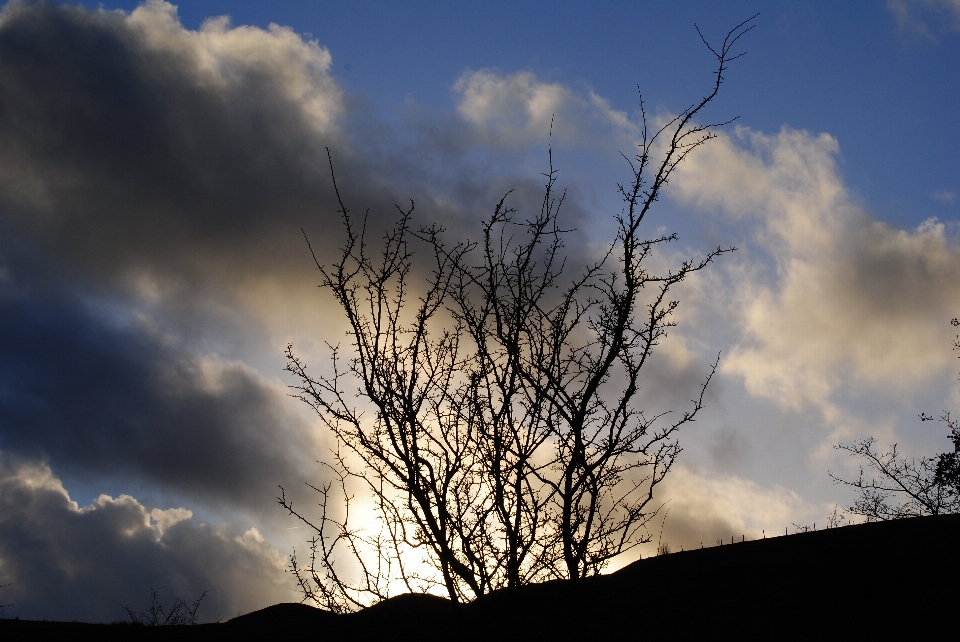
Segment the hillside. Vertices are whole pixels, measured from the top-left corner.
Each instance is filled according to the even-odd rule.
[[[340,616],[302,605],[280,604],[224,623],[171,629],[108,625],[0,620],[0,633],[5,641],[50,634],[64,640],[93,636],[100,639],[256,640],[275,638],[465,640],[514,639],[632,639],[650,636],[685,639],[693,637],[730,638],[864,637],[872,632],[885,637],[903,631],[914,633],[954,621],[958,599],[960,514],[858,525],[688,551],[642,560],[612,574],[578,582],[554,582],[494,593],[470,605],[458,606],[438,597],[403,595],[356,614]]]

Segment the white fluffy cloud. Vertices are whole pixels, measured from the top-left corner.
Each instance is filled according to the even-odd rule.
[[[675,467],[657,490],[657,497],[664,502],[659,514],[649,527],[653,540],[638,551],[644,557],[655,555],[658,544],[666,544],[672,552],[716,545],[721,541],[729,543],[732,536],[735,541],[756,539],[795,532],[797,526],[822,527],[832,507],[816,505],[806,501],[793,491],[777,485],[766,487],[736,475],[713,475],[708,477],[682,466]],[[630,555],[619,561],[617,566],[624,566],[637,556]]]
[[[665,483],[664,495],[675,498],[668,505],[670,512],[665,525],[664,536],[676,549],[677,544],[691,547],[700,542],[710,545],[720,539],[747,537],[755,539],[764,535],[782,533],[784,528],[792,530],[792,524],[812,524],[825,508],[805,502],[796,492],[779,486],[763,487],[752,481],[734,475],[706,477],[681,467],[674,471]]]
[[[624,112],[613,109],[605,99],[590,91],[579,93],[561,84],[541,81],[531,72],[519,72],[506,75],[490,70],[465,72],[454,85],[454,92],[460,97],[457,109],[461,117],[476,128],[483,136],[502,144],[525,146],[545,138],[553,121],[553,134],[557,140],[586,147],[597,147],[609,145],[630,147],[638,132],[637,127]]]
[[[960,273],[960,249],[941,222],[929,220],[912,230],[901,230],[871,218],[846,191],[834,162],[840,147],[833,137],[785,129],[774,136],[739,128],[733,137],[723,134],[681,165],[670,188],[680,202],[746,223],[754,236],[733,272],[731,290],[723,294],[740,303],[740,339],[722,366],[727,373],[742,376],[748,391],[795,410],[811,403],[828,410],[839,386],[910,391],[943,374],[950,360],[948,320],[960,310],[960,291],[955,276]]]
[[[197,82],[203,85],[217,85],[224,88],[237,83],[249,82],[253,78],[270,78],[274,91],[298,105],[314,124],[317,133],[329,132],[337,116],[343,111],[342,90],[328,74],[333,57],[315,41],[305,41],[290,28],[271,23],[266,30],[250,26],[231,27],[228,15],[206,20],[198,31],[185,30],[179,22],[176,6],[164,0],[149,0],[123,18],[139,37],[141,44],[154,51],[171,53],[192,60]]]
[[[225,619],[295,597],[290,577],[284,573],[286,558],[267,544],[255,528],[240,534],[195,523],[189,510],[178,508],[149,510],[128,494],[114,498],[103,494],[90,506],[80,507],[45,463],[21,461],[0,450],[0,581],[11,584],[4,589],[3,600],[14,604],[6,609],[6,616],[88,621],[113,621],[127,618],[120,604],[139,610],[147,608],[150,588],[165,587],[161,597],[177,596],[191,602],[208,590],[198,614],[202,621]]]

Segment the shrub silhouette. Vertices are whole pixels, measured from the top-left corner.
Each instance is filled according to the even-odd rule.
[[[172,605],[168,608],[164,607],[159,597],[160,588],[150,588],[150,606],[146,612],[138,612],[127,606],[121,605],[128,615],[131,623],[144,626],[166,626],[197,625],[197,612],[201,603],[207,592],[202,593],[193,603],[189,604],[181,598],[174,596]]]

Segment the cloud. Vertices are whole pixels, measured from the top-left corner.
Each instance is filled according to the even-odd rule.
[[[795,492],[776,485],[766,488],[750,480],[731,475],[705,477],[686,468],[681,467],[671,472],[658,496],[672,499],[664,508],[670,510],[663,527],[663,539],[676,551],[681,546],[687,549],[696,547],[716,545],[718,540],[730,541],[731,536],[739,541],[743,535],[748,539],[756,539],[766,535],[783,533],[784,527],[793,532],[792,524],[808,525],[827,512],[825,508],[806,502]]]
[[[184,29],[177,20],[175,6],[152,0],[129,14],[44,3],[9,3],[0,15],[0,197],[4,210],[4,232],[34,244],[81,274],[105,283],[128,284],[145,273],[154,276],[173,298],[216,282],[220,287],[284,265],[283,239],[294,238],[330,191],[323,168],[326,146],[345,147],[340,122],[345,110],[342,91],[329,74],[330,52],[284,28],[229,27],[225,19],[208,20],[198,32]]]
[[[957,196],[957,192],[953,190],[939,190],[932,193],[932,198],[945,205],[953,204],[956,200]]]
[[[762,486],[750,480],[734,475],[713,475],[708,477],[682,465],[677,465],[657,489],[657,500],[663,503],[660,513],[648,528],[653,540],[638,551],[644,557],[655,555],[659,544],[666,544],[672,552],[719,545],[720,540],[729,543],[732,536],[738,543],[743,536],[748,540],[780,535],[787,529],[791,533],[795,531],[794,525],[811,526],[821,520],[824,526],[832,507],[818,505],[807,502],[795,492],[778,485]],[[615,564],[618,569],[636,559],[636,554],[629,554]]]
[[[357,217],[368,209],[368,234],[376,241],[399,217],[395,205],[416,201],[416,224],[442,223],[454,239],[480,233],[476,225],[508,189],[517,188],[512,201],[520,207],[540,205],[540,180],[510,179],[470,159],[471,125],[459,118],[435,119],[411,109],[400,128],[378,121],[357,97],[347,96],[330,73],[332,55],[317,43],[302,38],[286,27],[231,27],[225,17],[208,20],[197,32],[182,27],[171,4],[154,0],[129,13],[39,3],[9,3],[0,17],[0,239],[12,239],[59,266],[81,287],[97,289],[142,304],[151,304],[189,323],[219,306],[243,309],[261,323],[290,332],[284,318],[324,314],[321,305],[305,306],[316,280],[300,230],[306,229],[322,261],[336,254],[340,217],[327,165],[326,147],[332,150],[342,193]],[[576,218],[579,208],[570,198],[567,215]]]
[[[63,470],[82,476],[93,474],[141,479],[208,504],[250,509],[272,507],[276,484],[302,480],[305,471],[313,470],[313,454],[321,449],[309,424],[278,382],[266,380],[245,364],[189,351],[131,315],[117,319],[105,315],[98,304],[91,313],[70,295],[23,298],[5,294],[0,287],[0,324],[5,329],[0,338],[0,447],[53,459]]]
[[[915,390],[942,374],[949,361],[949,320],[960,306],[960,294],[954,276],[960,272],[960,249],[940,221],[928,220],[914,230],[901,230],[871,218],[851,197],[842,182],[834,162],[840,148],[833,137],[785,129],[773,136],[738,128],[734,136],[722,134],[678,168],[670,191],[679,201],[702,210],[720,212],[727,220],[747,225],[753,236],[753,250],[742,253],[722,296],[738,302],[740,339],[721,367],[728,373],[741,376],[750,394],[774,400],[783,407],[799,410],[809,403],[826,411],[834,407],[832,398],[840,388]]]
[[[485,140],[499,144],[527,146],[536,141],[544,141],[553,124],[554,140],[583,147],[632,146],[639,132],[637,125],[631,121],[626,113],[613,109],[607,101],[591,91],[579,93],[559,83],[543,82],[530,72],[519,72],[505,75],[493,70],[466,71],[453,86],[458,99],[457,111],[464,120],[473,125]]]
[[[887,7],[893,17],[900,35],[907,38],[921,38],[935,41],[934,32],[942,30],[944,26],[954,30],[960,30],[960,0],[887,0]]]
[[[173,595],[191,601],[207,590],[198,615],[201,621],[225,619],[281,601],[290,601],[294,594],[292,581],[284,572],[286,560],[253,529],[241,534],[193,522],[191,511],[180,508],[149,510],[128,494],[113,498],[103,494],[89,506],[79,507],[46,464],[22,460],[0,450],[0,571],[8,585],[3,598],[14,605],[8,608],[7,616],[100,622],[127,619],[121,604],[141,611],[149,606],[149,589],[165,587],[161,594],[167,604]]]

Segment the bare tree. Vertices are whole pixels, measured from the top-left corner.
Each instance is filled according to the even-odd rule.
[[[873,521],[928,515],[960,513],[960,422],[952,418],[948,411],[944,411],[939,420],[948,427],[954,450],[931,457],[915,458],[903,457],[898,451],[898,444],[893,444],[884,452],[876,450],[877,439],[871,437],[849,444],[837,444],[835,448],[864,459],[874,475],[868,478],[861,467],[857,479],[850,481],[829,473],[834,482],[857,489],[859,496],[853,505],[846,508],[849,512]],[[922,412],[919,419],[923,422],[933,421],[934,417]],[[960,350],[960,335],[954,339],[954,350]],[[960,326],[960,320],[953,318],[950,323],[955,327]]]
[[[334,480],[319,488],[321,513],[316,521],[295,510],[282,488],[279,503],[314,530],[308,566],[293,557],[290,563],[306,598],[341,613],[387,597],[397,584],[411,591],[443,590],[452,601],[467,601],[496,589],[558,578],[577,579],[598,573],[615,557],[651,539],[646,526],[659,509],[653,502],[654,491],[679,456],[678,431],[702,410],[704,393],[717,364],[713,364],[686,411],[673,419],[668,412],[645,413],[638,405],[642,369],[671,326],[678,302],[670,297],[671,289],[730,249],[719,248],[660,274],[647,267],[653,254],[677,235],[644,236],[641,227],[677,165],[693,150],[716,135],[697,119],[718,93],[738,39],[752,28],[753,17],[730,30],[719,49],[702,40],[717,59],[715,81],[707,95],[660,128],[649,132],[641,99],[642,135],[628,184],[619,186],[625,208],[616,218],[618,232],[604,256],[572,279],[565,270],[564,229],[559,220],[565,194],[558,194],[551,154],[540,211],[522,219],[504,196],[482,227],[482,241],[445,244],[441,228],[411,229],[413,206],[399,210],[399,221],[376,254],[365,243],[365,218],[358,224],[336,191],[347,239],[337,262],[326,267],[313,255],[323,287],[333,294],[349,322],[351,357],[345,362],[334,345],[328,374],[315,377],[288,346],[288,370],[300,380],[296,396],[314,407],[339,444],[328,465]],[[361,529],[350,521],[357,485],[373,500],[379,530]],[[414,245],[429,259],[429,278],[415,284]]]
[[[835,482],[853,487],[859,492],[858,499],[846,509],[853,514],[865,517],[868,521],[885,520],[926,515],[933,515],[958,512],[960,505],[955,490],[942,483],[937,474],[938,458],[906,458],[899,454],[897,444],[893,444],[885,451],[881,452],[876,449],[877,440],[871,437],[849,444],[839,444],[834,447],[866,460],[868,468],[875,472],[872,477],[866,476],[862,466],[857,479],[847,480],[830,473]]]

